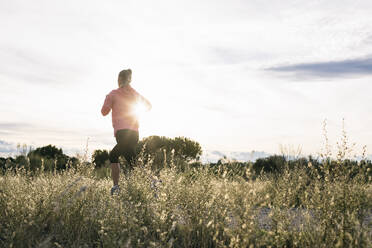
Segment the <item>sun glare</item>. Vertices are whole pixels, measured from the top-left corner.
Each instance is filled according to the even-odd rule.
[[[148,111],[145,106],[142,102],[137,102],[133,107],[133,112],[135,116],[139,119],[141,119],[145,114]]]

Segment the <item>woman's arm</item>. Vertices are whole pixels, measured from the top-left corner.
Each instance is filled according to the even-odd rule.
[[[137,96],[137,101],[138,101],[144,104],[145,106],[148,111],[152,109],[152,105],[149,100],[148,100],[143,96],[137,92],[137,91],[133,89],[135,93]]]
[[[105,116],[109,113],[112,107],[112,99],[111,94],[110,94],[106,96],[104,103],[101,110],[102,115]]]
[[[148,100],[144,97],[141,95],[140,94],[141,100],[141,101],[145,104],[148,111],[152,109],[152,104],[148,101],[150,100]]]

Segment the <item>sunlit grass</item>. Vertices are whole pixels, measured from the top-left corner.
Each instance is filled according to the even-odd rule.
[[[43,172],[39,170],[30,172],[24,169],[8,170],[0,177],[0,247],[372,247],[372,201],[371,164],[363,160],[357,163],[352,163],[345,158],[349,148],[344,137],[337,159],[331,160],[329,150],[322,154],[323,162],[318,167],[310,162],[304,165],[299,159],[295,164],[286,163],[282,172],[253,175],[252,163],[242,169],[231,163],[221,164],[217,167],[199,164],[195,168],[189,162],[171,157],[158,166],[154,166],[154,159],[139,158],[133,171],[122,173],[120,184],[121,190],[119,195],[111,196],[109,191],[112,185],[109,168],[94,169],[92,164],[84,163],[64,171]]]
[[[177,172],[174,167],[163,169],[156,175],[150,170],[150,166],[138,166],[129,174],[123,176],[120,181],[121,195],[110,197],[111,180],[107,177],[98,178],[92,169],[73,169],[60,173],[39,173],[31,175],[21,169],[18,173],[8,172],[0,178],[1,243],[6,247],[23,247],[39,245],[46,247],[174,247],[207,247],[284,246],[307,247],[320,246],[327,247],[341,245],[364,247],[371,247],[371,233],[372,185],[356,180],[347,182],[341,181],[329,182],[313,178],[300,169],[285,173],[279,178],[263,178],[255,180],[245,180],[239,176],[226,178],[226,174],[215,174],[206,168],[192,169],[183,173]]]

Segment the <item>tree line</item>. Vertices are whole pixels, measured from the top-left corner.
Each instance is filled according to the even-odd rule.
[[[137,155],[142,157],[144,163],[151,162],[154,164],[163,164],[170,161],[172,159],[179,159],[187,162],[194,161],[199,161],[202,151],[200,144],[197,142],[185,137],[170,138],[162,136],[151,136],[140,140],[136,148]],[[40,169],[47,171],[57,171],[64,170],[70,167],[75,167],[82,163],[90,163],[82,160],[79,156],[75,157],[64,154],[62,149],[50,144],[50,145],[32,149],[27,153],[25,148],[21,154],[14,157],[0,157],[0,169],[4,171],[8,169],[24,168],[33,171]],[[104,166],[109,161],[109,150],[104,150],[98,149],[93,151],[91,159],[91,163],[97,168]]]
[[[351,178],[358,174],[362,171],[367,181],[372,177],[372,164],[370,160],[355,161],[346,159],[342,161],[328,159],[322,161],[313,157],[290,159],[283,155],[274,155],[264,158],[260,158],[253,162],[247,162],[227,161],[226,158],[222,158],[216,163],[201,164],[200,159],[202,152],[201,145],[197,142],[185,137],[170,138],[162,136],[151,136],[140,140],[136,148],[137,157],[141,163],[150,165],[153,170],[158,171],[164,167],[172,165],[180,171],[203,167],[207,167],[216,173],[226,174],[228,176],[234,176],[238,175],[247,178],[254,178],[263,175],[273,175],[280,176],[283,172],[299,169],[304,169],[310,174],[316,171],[318,176],[323,176],[327,173],[335,174],[341,171],[348,174]],[[63,153],[63,150],[52,145],[46,145],[29,151],[15,157],[4,158],[0,157],[0,171],[4,172],[9,169],[24,168],[31,171],[41,170],[48,171],[59,171],[87,164],[93,164],[95,168],[100,168],[109,164],[109,150],[98,149],[92,152],[91,162],[86,161],[80,157],[72,157]],[[125,169],[126,163],[124,160],[120,160]]]
[[[80,163],[80,159],[76,157],[71,157],[63,153],[62,149],[50,144],[50,145],[45,146],[34,149],[30,149],[28,153],[24,151],[19,155],[15,156],[15,158],[11,157],[3,158],[5,157],[0,157],[0,168],[3,172],[8,169],[12,169],[23,168],[27,170],[34,171],[41,169],[48,171],[58,170],[63,170],[69,167],[76,166]]]

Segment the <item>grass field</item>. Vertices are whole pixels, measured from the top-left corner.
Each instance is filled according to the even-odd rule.
[[[119,195],[111,197],[109,191],[112,185],[107,168],[98,172],[88,165],[56,173],[39,171],[32,174],[24,170],[8,171],[0,177],[0,243],[2,247],[372,247],[372,186],[370,178],[365,181],[365,171],[361,170],[352,179],[342,175],[320,177],[309,163],[306,169],[291,169],[279,175],[269,175],[250,180],[248,168],[244,179],[240,176],[229,176],[226,172],[216,173],[204,166],[179,172],[172,163],[157,173],[150,170],[150,165],[139,164],[133,171],[122,176],[120,181],[121,191]]]

